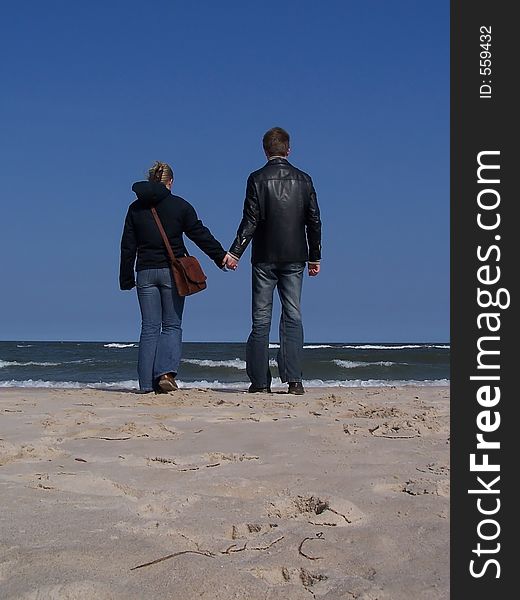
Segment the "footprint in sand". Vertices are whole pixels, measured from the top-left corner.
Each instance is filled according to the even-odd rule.
[[[157,440],[164,440],[171,439],[179,434],[176,430],[162,423],[147,425],[139,425],[134,422],[128,422],[116,428],[104,427],[100,428],[80,430],[71,439],[98,439],[111,441],[141,438],[145,438]]]
[[[278,527],[278,523],[243,523],[236,525],[232,525],[231,534],[231,540],[242,539],[252,539],[274,532]]]
[[[75,410],[68,410],[58,416],[48,414],[41,422],[42,427],[60,433],[69,428],[88,423],[94,420],[100,421],[95,412],[86,410],[73,409]]]
[[[219,467],[227,464],[248,461],[255,461],[259,460],[259,456],[251,455],[244,453],[233,453],[211,452],[200,455],[178,456],[167,457],[163,456],[147,457],[148,466],[153,466],[173,468],[183,472],[201,470],[199,469]]]
[[[200,501],[200,497],[194,494],[187,496],[176,496],[169,492],[160,492],[143,495],[138,501],[135,508],[137,515],[149,519],[160,519],[176,517],[187,509],[191,509],[192,506]]]
[[[343,574],[330,581],[330,588],[325,595],[320,596],[320,600],[393,600],[381,587],[374,584],[370,578],[347,576]]]
[[[0,465],[4,465],[14,461],[33,462],[52,459],[67,454],[55,447],[58,443],[55,438],[43,438],[30,444],[13,444],[4,440],[0,440]]]
[[[413,477],[401,482],[395,481],[396,482],[378,483],[371,488],[374,493],[386,495],[389,492],[398,494],[403,493],[413,496],[419,496],[428,495],[439,496],[449,498],[450,494],[450,481],[448,477],[434,477],[430,478],[422,477]],[[437,474],[447,475],[448,473],[440,472]],[[393,479],[398,480],[397,475]],[[417,469],[421,471],[424,469]]]
[[[403,439],[419,437],[427,437],[444,430],[444,426],[439,422],[439,417],[435,410],[428,410],[407,417],[404,413],[394,407],[386,408],[368,408],[364,406],[361,409],[351,414],[344,414],[339,417],[348,418],[354,417],[363,420],[362,422],[343,423],[343,432],[348,435],[355,435],[379,437],[390,439]],[[387,420],[371,423],[363,419],[385,419]]]
[[[404,413],[395,407],[378,407],[370,408],[363,406],[363,407],[354,412],[352,416],[354,417],[377,418],[399,418],[404,416]]]
[[[400,491],[413,496],[428,495],[434,495],[446,497],[450,497],[450,483],[449,479],[434,480],[419,478],[415,479],[410,479],[401,487]]]
[[[87,580],[53,585],[41,586],[20,596],[16,595],[16,600],[55,600],[59,599],[66,600],[92,599],[95,598],[101,600],[121,600],[127,597],[127,593],[118,593],[111,587],[105,584],[94,581]]]
[[[427,464],[425,467],[417,467],[417,471],[425,473],[430,473],[436,475],[441,475],[449,478],[450,470],[450,465],[443,463],[434,463],[436,462]]]
[[[53,474],[41,473],[34,474],[32,477],[32,483],[28,486],[48,490],[55,490],[90,496],[125,496],[136,498],[142,495],[140,491],[127,485],[116,482],[107,478],[94,475],[88,472],[83,472],[71,473],[57,473]]]
[[[319,497],[315,495],[299,495],[294,496],[284,495],[268,503],[267,516],[283,519],[293,519],[304,520],[313,525],[326,526],[337,526],[342,527],[361,522],[365,518],[365,514],[353,503],[335,496]]]
[[[342,570],[335,567],[324,565],[320,568],[313,568],[305,566],[290,566],[286,565],[266,565],[258,566],[248,569],[249,573],[265,582],[272,587],[284,586],[288,593],[292,586],[303,587],[306,591],[311,593],[314,598],[319,598],[323,600],[390,600],[381,588],[373,582],[377,571],[371,567],[363,567],[357,574],[351,573],[347,574]]]
[[[393,421],[388,421],[369,429],[369,431],[373,437],[379,437],[391,439],[403,439],[421,437],[425,432],[425,428],[410,420],[391,420]]]
[[[313,588],[318,584],[328,579],[327,575],[320,570],[309,570],[302,567],[298,568],[294,567],[278,566],[272,567],[255,567],[248,570],[252,575],[261,579],[271,585],[285,585],[289,584],[298,585],[303,585],[306,589]],[[312,590],[317,592],[316,588]]]

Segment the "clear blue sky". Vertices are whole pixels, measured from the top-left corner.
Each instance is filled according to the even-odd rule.
[[[157,159],[171,163],[176,175],[173,192],[186,198],[227,249],[240,221],[247,175],[264,163],[260,140],[266,129],[278,124],[291,132],[292,163],[313,175],[324,222],[322,274],[304,281],[304,323],[306,341],[445,341],[449,339],[449,1],[396,0],[332,1],[288,0],[276,4],[242,1],[33,1],[3,5],[0,33],[2,93],[0,97],[2,185],[0,339],[137,340],[139,333],[139,313],[135,293],[118,290],[119,245],[126,208],[133,199],[131,183],[144,178],[148,166]],[[184,321],[184,340],[246,340],[250,321],[250,250],[235,273],[220,273],[201,251],[188,244],[209,275],[208,290],[187,300]],[[271,340],[278,339],[276,311]]]

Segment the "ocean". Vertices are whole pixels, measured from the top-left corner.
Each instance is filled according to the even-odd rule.
[[[138,343],[122,342],[62,342],[0,341],[0,387],[90,388],[138,390],[137,367]],[[450,345],[441,343],[405,343],[401,344],[373,343],[305,343],[303,364],[304,384],[308,387],[342,386],[347,388],[364,386],[379,387],[409,385],[449,385]],[[245,343],[210,343],[184,342],[182,360],[177,378],[180,388],[246,389],[249,384],[245,368]],[[276,366],[277,343],[270,343],[270,360],[273,377],[273,388],[282,387]]]

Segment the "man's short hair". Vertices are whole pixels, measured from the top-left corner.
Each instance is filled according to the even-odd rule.
[[[279,127],[273,127],[266,132],[263,137],[263,146],[264,150],[269,157],[274,156],[287,156],[289,149],[289,144],[290,140],[288,132]]]

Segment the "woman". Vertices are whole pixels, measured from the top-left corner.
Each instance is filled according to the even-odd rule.
[[[149,169],[148,181],[134,182],[132,189],[138,197],[128,208],[121,242],[120,285],[121,290],[129,290],[136,286],[142,319],[138,358],[139,387],[142,392],[168,392],[177,389],[176,377],[181,357],[183,297],[179,296],[171,274],[167,251],[150,208],[155,206],[175,256],[180,257],[188,254],[183,241],[183,232],[222,269],[225,250],[198,218],[194,208],[184,199],[171,193],[174,176],[171,168],[167,163],[157,162]],[[135,276],[133,268],[137,254],[137,259]]]

